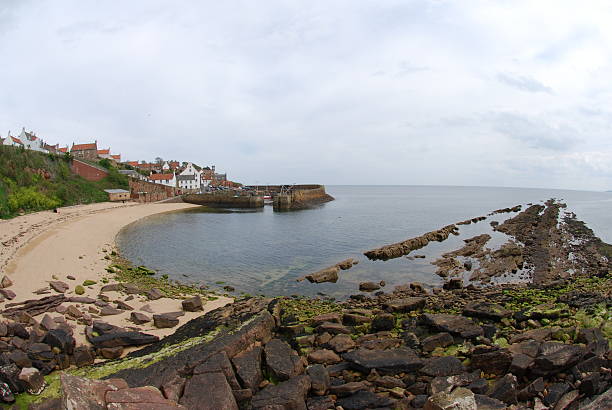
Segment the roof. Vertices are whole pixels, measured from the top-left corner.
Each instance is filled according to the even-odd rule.
[[[174,174],[153,174],[149,176],[149,179],[154,180],[170,180],[174,178]]]
[[[86,144],[73,144],[71,151],[94,150],[98,151],[97,150],[97,143],[88,143]]]
[[[11,136],[11,138],[13,141],[13,142],[23,145],[23,142],[18,138]]]
[[[120,160],[121,156],[120,154],[115,154],[117,155],[111,155],[111,158],[118,160]]]
[[[100,154],[110,154],[110,148],[108,149],[97,150],[97,153]]]
[[[129,191],[122,189],[105,189],[104,191],[108,193],[129,193]]]
[[[63,148],[59,148],[59,151],[63,153],[69,152],[68,151],[68,147],[61,147]]]
[[[196,178],[195,174],[190,174],[192,175],[178,175],[176,176],[178,181],[195,180]]]
[[[131,166],[136,167],[139,165],[138,161],[127,161],[126,164]]]

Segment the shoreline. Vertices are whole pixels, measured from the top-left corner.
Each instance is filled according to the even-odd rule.
[[[46,211],[21,216],[0,223],[1,236],[0,269],[14,283],[8,288],[17,295],[13,299],[0,302],[0,309],[4,310],[7,305],[59,294],[52,289],[41,294],[40,290],[49,287],[49,281],[61,281],[70,286],[65,296],[77,296],[74,292],[76,286],[88,280],[97,282],[90,286],[84,286],[85,293],[79,296],[97,299],[104,282],[114,283],[114,276],[106,270],[112,262],[110,255],[116,248],[116,236],[125,226],[150,215],[177,211],[194,207],[190,204],[178,203],[121,204],[108,202],[63,208],[57,213]],[[127,303],[136,311],[148,304],[155,313],[181,312],[181,300],[165,297],[152,301],[141,295],[126,298],[122,292],[112,291],[103,293],[112,301],[130,299]],[[208,301],[204,298],[204,312],[187,312],[179,318],[179,323],[176,327],[159,329],[151,323],[140,325],[138,329],[161,338],[170,334],[179,326],[200,315],[231,302],[230,298],[219,296],[215,301]],[[97,318],[113,325],[123,327],[137,327],[129,320],[131,311],[126,309],[123,313]],[[74,334],[77,344],[88,344],[85,337],[85,324],[67,317],[69,324],[75,328]],[[54,312],[46,312],[54,318],[64,315]],[[94,320],[98,316],[91,308],[89,314]],[[87,306],[78,304],[77,307],[87,310]],[[40,321],[44,313],[34,318]],[[63,303],[67,306],[74,303]]]

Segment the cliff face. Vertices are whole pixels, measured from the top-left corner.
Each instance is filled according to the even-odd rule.
[[[103,190],[109,188],[119,188],[128,189],[127,177],[119,174],[115,168],[108,169],[108,175],[97,181],[89,181],[71,172],[71,161],[69,157],[21,149],[10,146],[0,145],[0,218],[9,218],[24,212],[34,212],[62,206],[108,201],[108,196]]]

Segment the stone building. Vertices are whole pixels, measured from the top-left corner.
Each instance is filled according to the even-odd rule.
[[[175,187],[177,186],[176,177],[174,173],[170,174],[152,174],[148,176],[149,181],[154,183],[159,184],[165,185],[171,187]]]
[[[76,158],[91,160],[95,160],[98,158],[98,154],[97,141],[93,143],[81,144],[74,144],[74,142],[70,151],[72,156]]]
[[[109,197],[109,201],[113,202],[120,201],[125,201],[130,199],[130,191],[129,191],[122,189],[105,189],[104,191],[108,193]]]

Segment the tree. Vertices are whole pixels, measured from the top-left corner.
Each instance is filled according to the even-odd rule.
[[[155,160],[156,163],[160,165],[163,164],[164,161],[163,158],[159,157],[156,157]]]

